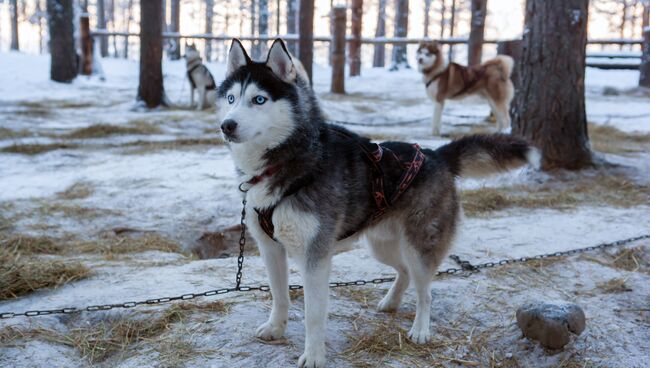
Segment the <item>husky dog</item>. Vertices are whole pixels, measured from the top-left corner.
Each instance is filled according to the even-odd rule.
[[[313,90],[294,64],[283,42],[278,39],[272,45],[265,61],[252,62],[239,40],[233,40],[228,57],[226,78],[218,90],[219,117],[222,131],[236,166],[241,190],[246,192],[247,225],[258,245],[268,273],[273,300],[269,319],[256,330],[257,337],[268,340],[281,338],[286,328],[290,301],[288,289],[288,255],[296,262],[304,283],[306,340],[304,352],[297,363],[301,367],[324,367],[326,351],[325,343],[331,261],[333,254],[365,236],[376,259],[396,269],[397,278],[377,308],[382,311],[396,310],[410,282],[415,286],[417,302],[415,319],[408,337],[419,344],[430,340],[429,324],[431,299],[430,284],[436,269],[445,257],[453,239],[459,214],[459,202],[455,184],[455,177],[483,175],[503,171],[537,161],[537,151],[522,140],[505,135],[466,137],[435,150],[424,149],[402,142],[386,142],[378,145],[344,128],[326,123]],[[382,212],[378,210],[378,199],[401,190],[401,196]],[[382,170],[384,189],[378,191],[373,179],[378,179],[373,164],[390,160]],[[405,189],[396,184],[403,172],[417,169]],[[407,165],[395,160],[413,153],[420,158]],[[368,156],[368,147],[376,149]]]
[[[514,88],[510,78],[514,60],[510,56],[500,55],[487,61],[480,65],[467,67],[454,63],[449,63],[443,54],[441,49],[436,41],[420,42],[417,52],[418,68],[423,75],[423,80],[428,95],[435,103],[433,119],[433,135],[439,135],[441,130],[441,118],[445,100],[450,99],[460,99],[472,94],[480,95],[486,98],[497,120],[497,127],[500,132],[506,131],[510,126],[509,107],[514,94]]]
[[[184,56],[183,56],[186,61],[187,76],[191,86],[190,92],[191,94],[191,100],[190,105],[194,107],[194,89],[198,90],[198,99],[197,110],[202,110],[207,103],[209,107],[210,103],[207,99],[210,91],[215,91],[217,88],[214,78],[206,66],[202,62],[200,55],[195,46],[186,44],[186,51]]]

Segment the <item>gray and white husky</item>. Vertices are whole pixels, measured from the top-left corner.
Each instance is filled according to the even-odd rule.
[[[198,97],[197,110],[202,110],[206,106],[211,106],[215,96],[215,92],[217,88],[214,78],[208,69],[203,63],[199,53],[195,46],[190,44],[186,44],[184,58],[186,62],[187,75],[190,85],[190,98],[191,96],[190,106],[194,108],[194,91],[198,90]]]
[[[378,145],[344,128],[326,123],[314,93],[302,73],[298,72],[283,42],[278,39],[272,44],[265,62],[252,62],[239,40],[233,40],[228,59],[226,79],[218,89],[218,113],[223,133],[236,166],[241,189],[246,191],[247,213],[257,215],[247,217],[247,226],[258,244],[268,273],[273,300],[269,319],[256,330],[257,337],[268,340],[281,338],[286,328],[290,301],[288,289],[288,255],[296,262],[304,283],[305,321],[306,335],[304,352],[297,363],[301,367],[321,367],[325,365],[325,343],[331,261],[334,254],[362,237],[367,240],[375,258],[397,270],[396,280],[378,306],[381,311],[396,310],[409,283],[414,286],[417,295],[416,316],[408,337],[418,343],[425,343],[431,339],[429,324],[431,299],[430,285],[435,272],[451,245],[459,215],[459,201],[454,178],[490,174],[538,162],[538,152],[522,140],[504,135],[477,135],[460,139],[435,150],[415,148],[408,143],[388,142]],[[392,160],[420,151],[422,159],[419,171],[398,199],[378,217],[377,186],[371,182],[378,177],[366,149],[375,149],[376,160]],[[389,162],[382,168],[386,195],[396,192],[395,184],[406,166]]]

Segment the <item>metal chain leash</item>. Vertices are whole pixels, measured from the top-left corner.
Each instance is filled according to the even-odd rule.
[[[241,286],[244,256],[244,249],[246,242],[246,227],[245,222],[246,208],[246,198],[242,202],[241,225],[240,250],[238,258],[235,287],[209,290],[201,293],[190,293],[177,296],[156,298],[139,301],[132,301],[113,304],[93,305],[79,308],[73,307],[45,310],[34,310],[22,312],[0,312],[0,319],[8,319],[18,317],[31,317],[58,314],[74,314],[84,312],[92,312],[116,309],[128,309],[142,305],[156,305],[181,300],[189,300],[202,297],[206,297],[225,294],[233,292],[245,292],[258,291],[269,292],[271,288],[267,285],[249,286]],[[454,275],[464,273],[468,276],[478,272],[482,269],[491,268],[516,263],[523,263],[538,260],[566,256],[618,246],[650,238],[650,233],[639,236],[593,246],[527,257],[514,258],[488,262],[473,265],[468,261],[464,261],[454,254],[449,257],[459,264],[460,268],[450,268],[437,272],[436,276]],[[332,288],[354,286],[360,286],[372,284],[380,284],[394,281],[396,277],[386,277],[367,280],[360,280],[341,282],[330,282],[328,287]],[[303,289],[303,285],[291,284],[288,290],[298,290]]]

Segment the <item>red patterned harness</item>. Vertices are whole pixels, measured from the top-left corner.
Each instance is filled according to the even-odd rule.
[[[400,161],[396,154],[388,148],[379,144],[372,143],[367,145],[359,144],[359,147],[365,155],[370,166],[372,176],[371,181],[372,190],[376,208],[374,214],[368,219],[357,229],[348,232],[337,239],[342,240],[351,236],[360,230],[372,224],[386,212],[408,188],[419,172],[425,160],[425,156],[417,144],[412,145],[414,153],[411,159],[407,161]],[[385,176],[381,166],[383,159],[388,160],[392,159],[401,164],[404,169],[399,179],[397,187],[392,195],[388,198],[385,191]],[[262,229],[269,237],[273,239],[274,229],[272,218],[275,206],[265,209],[254,209],[258,214],[258,220]],[[352,138],[347,134],[338,130],[331,130],[334,132],[346,138]],[[300,188],[296,188],[289,194],[285,193],[285,197],[294,193]],[[385,157],[389,155],[393,157]]]

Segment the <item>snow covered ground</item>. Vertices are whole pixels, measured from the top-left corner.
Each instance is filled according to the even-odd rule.
[[[221,143],[213,111],[196,112],[186,108],[189,101],[183,62],[164,62],[165,88],[175,108],[146,112],[133,108],[137,84],[137,61],[103,59],[107,82],[81,77],[69,86],[48,81],[48,58],[11,53],[0,58],[0,149],[29,145],[54,148],[35,155],[0,153],[0,216],[11,219],[10,234],[43,235],[91,240],[112,229],[129,228],[162,234],[191,249],[204,232],[216,231],[239,223],[240,200],[228,151]],[[444,277],[433,282],[432,345],[415,351],[401,347],[361,351],[354,349],[387,324],[403,328],[385,336],[385,340],[403,339],[414,312],[414,295],[409,291],[398,314],[378,314],[374,308],[389,284],[332,291],[327,351],[332,366],[569,366],[643,367],[650,358],[650,243],[644,241],[629,245],[640,265],[636,270],[617,267],[611,262],[619,253],[592,253],[551,262],[484,271],[471,277]],[[94,365],[127,367],[168,365],[249,367],[254,366],[293,366],[304,344],[302,296],[296,295],[285,340],[270,345],[254,338],[254,329],[267,318],[270,302],[264,294],[230,294],[221,298],[231,309],[222,313],[193,312],[184,320],[171,324],[160,336],[140,341]],[[650,207],[648,199],[630,207],[588,202],[568,208],[511,208],[463,220],[453,253],[473,263],[559,251],[650,233]],[[108,259],[80,254],[66,256],[86,263],[96,272],[90,278],[50,290],[43,290],[0,303],[0,312],[101,304],[177,295],[231,286],[236,266],[235,258],[199,260],[178,254],[153,251]],[[329,68],[316,66],[314,85],[327,116],[375,139],[402,139],[435,148],[449,139],[429,136],[429,121],[432,111],[416,71],[363,70],[361,77],[346,79],[347,96],[329,95]],[[587,69],[587,115],[592,124],[612,126],[625,133],[641,136],[650,132],[650,98],[632,90],[638,82],[638,72]],[[548,352],[521,337],[513,321],[516,307],[535,298],[573,300],[583,307],[588,317],[587,330],[561,352]],[[0,366],[33,367],[71,367],[88,365],[90,360],[73,344],[31,335],[4,343],[0,337]],[[116,317],[137,319],[153,308],[143,307],[135,310],[0,321],[0,332],[10,326],[27,331],[39,327],[64,333]],[[443,134],[459,134],[477,127],[493,129],[483,121],[489,110],[478,98],[449,103],[443,117]],[[363,247],[336,256],[331,280],[363,279],[391,275],[391,270],[375,262]],[[619,165],[634,185],[650,186],[650,151],[602,154],[607,160]],[[459,183],[465,189],[543,185],[555,177],[522,170],[498,177]],[[261,259],[253,254],[246,259],[244,283],[266,283]],[[131,134],[88,136],[79,133],[79,129],[106,123],[134,129]],[[160,347],[172,341],[191,345],[194,353],[174,361]],[[96,211],[95,217],[43,211],[44,206],[75,206]],[[90,196],[62,200],[60,193],[80,182],[91,188]],[[623,280],[625,288],[612,290],[601,287],[613,280]],[[214,76],[220,80],[226,68],[220,64],[210,64]],[[301,283],[298,274],[292,269],[292,282]],[[449,260],[442,267],[454,267]]]

